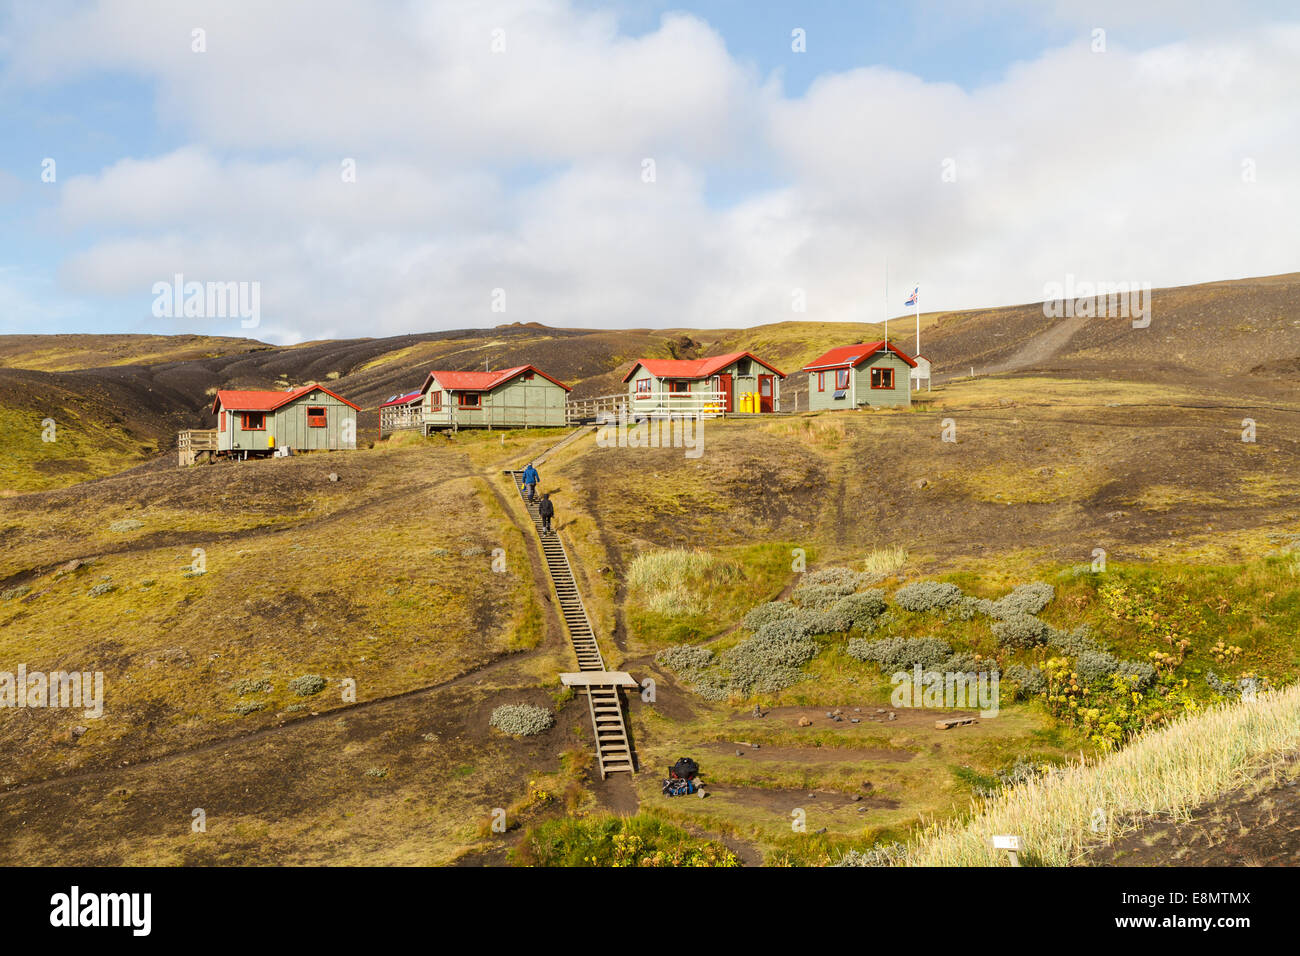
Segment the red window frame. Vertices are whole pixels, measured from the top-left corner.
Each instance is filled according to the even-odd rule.
[[[265,412],[242,412],[241,428],[245,431],[261,431],[266,430]],[[255,418],[260,422],[256,425],[249,424]]]
[[[219,415],[219,432],[225,433],[226,429],[226,424],[227,412],[223,409]]]
[[[668,394],[689,394],[690,390],[689,382],[682,380],[668,380]]]
[[[817,373],[818,377],[818,392],[825,392],[825,371],[820,371]]]
[[[481,408],[481,393],[476,391],[463,391],[457,393],[458,407],[463,408]]]
[[[307,406],[307,423],[309,427],[318,428],[322,428],[327,427],[327,416],[326,407],[322,406]]]
[[[871,369],[871,389],[884,389],[891,390],[895,388],[895,377],[893,368],[876,366]]]
[[[647,378],[643,378],[635,380],[635,395],[637,399],[642,399],[651,397],[652,385],[651,379]]]
[[[849,376],[850,370],[846,368],[836,370],[836,389],[841,390],[849,388]]]
[[[440,411],[442,407],[442,392],[440,391],[432,391],[430,394],[430,407],[431,411]]]

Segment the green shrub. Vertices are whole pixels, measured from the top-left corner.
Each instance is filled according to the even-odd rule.
[[[1007,595],[995,602],[994,616],[1005,618],[1020,614],[1035,615],[1041,612],[1055,598],[1055,588],[1046,582],[1032,582],[1017,586]]]
[[[685,674],[708,667],[714,663],[714,654],[712,650],[692,645],[682,645],[665,649],[656,654],[655,659],[658,663],[680,673]]]
[[[962,592],[957,586],[949,583],[930,581],[919,581],[900,587],[894,594],[894,603],[905,610],[919,612],[951,607],[957,604],[962,599]]]
[[[835,586],[848,589],[843,593],[851,593],[859,587],[862,577],[859,573],[844,567],[829,567],[805,573],[800,582],[799,587],[826,586]]]
[[[1148,663],[1126,660],[1122,660],[1114,673],[1132,684],[1136,690],[1143,691],[1156,681],[1157,674],[1155,668]]]
[[[833,865],[837,867],[880,867],[904,865],[907,855],[907,845],[897,842],[874,845],[866,851],[848,850],[840,860]]]
[[[1087,624],[1083,624],[1068,632],[1062,631],[1049,627],[1047,638],[1048,646],[1057,651],[1073,657],[1078,657],[1086,653],[1105,653],[1105,649],[1090,636],[1090,630]]]
[[[795,616],[797,609],[790,604],[780,601],[774,601],[759,605],[748,612],[742,622],[744,627],[751,631],[757,631],[764,625],[773,621],[788,620]]]
[[[554,716],[549,709],[527,704],[507,704],[496,707],[489,718],[489,725],[510,736],[529,736],[542,733],[554,725]]]
[[[876,628],[887,609],[883,591],[876,589],[857,593],[844,597],[831,608],[831,612],[842,617],[848,624],[839,630],[854,628],[867,632]]]
[[[263,710],[268,706],[266,702],[258,701],[242,701],[232,706],[231,711],[241,716],[245,716],[252,713]]]
[[[316,674],[307,674],[291,679],[288,684],[289,689],[299,696],[310,696],[322,692],[327,684],[326,679]]]
[[[858,638],[849,640],[846,651],[849,655],[859,660],[876,663],[886,672],[909,670],[918,665],[928,668],[950,658],[953,653],[951,646],[941,640],[932,637],[920,638],[890,637],[871,641]]]
[[[1005,670],[1005,675],[1018,685],[1018,697],[1031,697],[1047,691],[1047,678],[1041,669],[1017,664],[1013,664]]]
[[[1021,649],[1034,647],[1043,644],[1047,639],[1049,628],[1044,622],[1029,614],[1017,613],[993,622],[992,629],[999,644],[1004,647]]]
[[[806,676],[801,669],[820,649],[819,645],[804,634],[800,628],[787,622],[773,622],[763,627],[752,637],[723,652],[719,661],[729,674],[731,689],[746,696],[758,692],[774,692],[798,682]]]
[[[15,586],[7,589],[0,593],[0,601],[8,601],[23,597],[31,591],[31,586],[23,584]]]
[[[801,607],[816,610],[825,610],[844,597],[853,593],[854,587],[837,584],[816,584],[812,585],[802,584],[792,592],[791,600]]]
[[[1119,667],[1120,661],[1107,652],[1088,650],[1080,654],[1075,663],[1075,671],[1084,680],[1090,683],[1115,673]]]
[[[252,694],[269,692],[272,688],[272,682],[268,679],[262,678],[256,679],[250,678],[246,678],[235,681],[231,686],[231,690],[241,696]]]

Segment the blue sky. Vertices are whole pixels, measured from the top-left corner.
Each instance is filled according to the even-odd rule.
[[[993,0],[981,3],[569,3],[553,0],[373,6],[365,18],[349,3],[137,3],[0,4],[0,332],[207,332],[282,341],[530,321],[583,326],[727,326],[791,319],[879,320],[885,257],[892,292],[920,282],[927,311],[1035,300],[1067,272],[1083,278],[1176,284],[1296,269],[1282,225],[1297,212],[1296,121],[1286,90],[1300,87],[1300,27],[1284,3],[1149,3]],[[257,284],[263,307],[252,332],[228,316],[155,317],[153,285],[179,273],[192,281]],[[1125,132],[1131,150],[1105,143],[1106,129]],[[45,158],[58,163],[55,183],[40,181]],[[337,175],[345,160],[357,161],[355,184]],[[805,30],[807,52],[791,51],[793,29]],[[205,50],[191,50],[194,28],[205,30]],[[1234,222],[1230,245],[1214,223]]]

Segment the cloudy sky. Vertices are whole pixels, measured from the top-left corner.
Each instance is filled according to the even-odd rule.
[[[1300,270],[1300,15],[1293,3],[1025,0],[765,4],[754,0],[593,4],[558,0],[407,2],[0,2],[0,332],[205,332],[280,342],[528,322],[588,327],[743,326],[793,319],[852,321],[902,314],[908,289],[918,282],[925,311],[1038,301],[1047,283],[1080,280],[1178,284]],[[156,282],[257,283],[261,324],[246,330],[236,316],[156,315]]]

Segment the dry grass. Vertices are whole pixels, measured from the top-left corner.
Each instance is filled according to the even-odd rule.
[[[865,571],[869,574],[885,578],[895,575],[905,567],[908,557],[907,549],[897,545],[874,549],[868,553],[863,563]]]
[[[960,866],[1006,866],[1005,852],[992,849],[991,839],[996,833],[1021,836],[1024,860],[1041,865],[1073,865],[1081,862],[1090,848],[1101,845],[1152,817],[1187,819],[1192,809],[1247,784],[1273,761],[1300,745],[1300,688],[1300,684],[1249,702],[1216,707],[1198,714],[1189,714],[1118,753],[1094,762],[1088,761],[1015,788],[986,803],[969,821],[938,824],[919,835],[908,860],[913,865]]]
[[[710,590],[736,581],[742,574],[737,566],[703,550],[669,549],[640,554],[631,564],[627,578],[629,592],[646,608],[654,613],[670,616],[686,615],[700,609]]]

